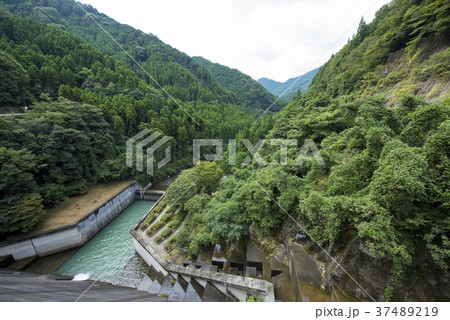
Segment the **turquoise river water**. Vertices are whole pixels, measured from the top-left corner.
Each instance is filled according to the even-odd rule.
[[[73,255],[70,259],[57,269],[55,273],[69,276],[83,275],[89,277],[89,279],[111,282],[115,280],[134,253],[134,249],[132,237],[129,232],[134,225],[138,222],[151,207],[155,203],[152,201],[136,200],[127,208]]]

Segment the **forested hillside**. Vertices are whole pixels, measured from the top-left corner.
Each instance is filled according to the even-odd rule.
[[[287,212],[300,222],[307,233],[306,237],[315,239],[337,257],[357,238],[365,244],[357,249],[366,259],[353,258],[348,266],[357,270],[353,275],[359,279],[377,300],[448,299],[450,244],[449,188],[450,174],[450,112],[448,99],[450,7],[449,1],[395,1],[379,10],[374,21],[366,25],[363,20],[355,37],[320,69],[308,92],[295,98],[293,102],[276,115],[274,124],[266,138],[297,139],[297,147],[289,147],[287,165],[260,165],[256,159],[248,166],[229,166],[226,161],[219,162],[214,180],[207,181],[192,191],[191,199],[179,204],[191,220],[180,233],[176,244],[189,255],[195,256],[201,247],[223,241],[232,244],[248,237],[266,242],[269,236],[276,241],[287,241],[301,230],[286,216]],[[305,139],[314,139],[325,164],[321,165],[312,157],[302,158],[301,165],[295,164]],[[370,299],[349,279],[342,281],[342,272],[328,275],[348,294],[363,300]],[[194,176],[203,182],[201,172],[191,169],[167,190],[168,198]],[[267,144],[259,152],[266,163],[279,163],[281,149]],[[387,268],[386,274],[380,267],[370,276],[360,268],[374,268],[370,261]],[[247,154],[245,147],[238,144],[237,163],[241,163]],[[428,282],[433,276],[444,284],[433,286]],[[249,137],[257,142],[249,130],[236,138]],[[379,72],[390,66],[388,75]],[[427,93],[426,98],[410,94]],[[223,174],[228,177],[218,182]],[[333,272],[327,264],[327,272]]]
[[[316,92],[325,92],[333,97],[347,95],[360,94],[364,96],[370,96],[377,93],[383,93],[387,95],[389,105],[399,101],[404,94],[419,95],[423,96],[427,99],[443,101],[450,98],[449,69],[450,8],[448,1],[393,1],[379,10],[374,19],[368,26],[363,19],[359,26],[358,33],[347,45],[324,65],[313,80],[310,90]]]
[[[25,232],[30,230],[45,213],[44,206],[48,207],[70,196],[86,192],[87,182],[127,177],[127,170],[116,161],[120,151],[115,142],[120,138],[105,120],[101,111],[95,106],[66,101],[58,102],[48,102],[38,104],[22,118],[2,117],[0,121],[0,204],[1,233],[6,234],[18,231]]]
[[[120,61],[130,69],[134,71],[138,78],[142,79],[153,87],[160,89],[148,76],[143,70],[139,68],[93,20],[97,21],[163,88],[176,98],[185,101],[200,101],[207,102],[218,101],[226,103],[236,102],[232,94],[218,85],[205,69],[193,61],[190,57],[162,42],[156,36],[142,32],[127,25],[121,24],[101,13],[89,5],[79,4],[72,0],[0,0],[0,6],[16,15],[49,24],[78,36],[85,41],[103,53]]]
[[[249,127],[259,113],[250,108],[222,102],[175,102],[164,93],[148,84],[123,63],[98,51],[77,37],[52,25],[14,16],[7,12],[0,11],[0,66],[2,81],[0,85],[0,106],[29,107],[29,111],[20,119],[5,117],[0,118],[0,172],[0,218],[2,223],[0,233],[7,233],[30,230],[43,214],[43,207],[48,208],[68,196],[85,192],[88,182],[115,180],[139,176],[139,173],[125,167],[125,140],[146,128],[171,136],[172,162],[155,173],[154,179],[173,173],[192,164],[192,140],[196,138],[233,138],[244,128]]]
[[[264,78],[259,79],[258,82],[262,84],[265,88],[276,96],[280,96],[283,101],[291,102],[294,97],[298,92],[305,93],[308,89],[313,79],[319,70],[319,68],[316,68],[300,76],[289,79],[285,83],[275,81],[270,79]]]
[[[276,101],[277,97],[268,92],[263,86],[249,76],[243,73],[238,70],[229,68],[220,64],[212,62],[201,57],[193,57],[193,60],[206,69],[220,85],[235,94],[238,102],[240,104],[251,107],[255,109],[264,110],[271,106]],[[269,110],[274,111],[280,110],[286,105],[281,101],[277,101],[275,105]]]

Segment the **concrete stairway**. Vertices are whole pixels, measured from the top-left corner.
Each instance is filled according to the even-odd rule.
[[[191,302],[212,301],[216,302],[229,301],[236,301],[240,300],[236,296],[229,292],[224,285],[222,289],[208,281],[184,276],[176,274],[172,274],[164,275],[151,266],[137,289],[162,297],[168,298],[168,301],[180,301]]]

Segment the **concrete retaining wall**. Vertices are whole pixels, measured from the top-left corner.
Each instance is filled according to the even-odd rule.
[[[147,264],[147,265],[152,266],[158,271],[159,271],[166,276],[168,273],[154,257],[140,244],[137,240],[133,238],[134,245],[135,249],[138,254]]]
[[[81,236],[77,231],[76,228],[70,228],[65,230],[41,236],[36,238],[30,239],[36,252],[34,255],[40,256],[40,257],[55,253],[71,248],[82,245],[83,243]],[[15,260],[26,258],[27,257],[19,257],[15,252],[11,252]]]
[[[0,246],[0,256],[5,256],[12,255],[15,260],[19,260],[37,255],[41,257],[83,245],[119,214],[136,199],[135,191],[142,187],[136,182],[129,186],[88,215],[73,225],[43,233],[24,240],[19,241]]]

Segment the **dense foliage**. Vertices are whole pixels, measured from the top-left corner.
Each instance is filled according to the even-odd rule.
[[[114,134],[99,109],[93,106],[66,101],[56,103],[42,103],[35,105],[33,109],[20,119],[9,117],[0,117],[0,215],[2,222],[0,233],[10,233],[16,231],[28,232],[44,213],[43,206],[50,206],[69,196],[86,192],[88,180],[111,179],[118,179],[126,177],[123,166],[115,164],[118,151],[114,143]]]
[[[223,172],[215,162],[208,162],[201,161],[197,165],[190,169],[184,170],[174,183],[171,184],[166,193],[166,201],[170,208],[176,208],[182,212],[189,213],[183,228],[177,236],[177,244],[192,256],[198,255],[200,247],[213,244],[220,239],[214,237],[209,230],[203,215],[203,210],[205,205],[211,198],[211,193],[217,188],[218,184],[223,177]]]
[[[449,185],[450,177],[450,119],[448,89],[450,4],[446,1],[395,0],[381,9],[370,24],[361,21],[358,32],[353,39],[321,68],[307,93],[296,95],[293,102],[273,117],[265,117],[250,127],[257,114],[252,105],[234,105],[243,101],[254,101],[225,80],[220,80],[190,58],[164,44],[155,37],[121,25],[86,5],[87,15],[74,1],[4,1],[0,4],[19,15],[52,24],[48,25],[0,12],[0,68],[4,83],[0,84],[2,105],[31,106],[24,118],[0,118],[0,220],[3,233],[29,230],[45,212],[43,208],[58,202],[65,196],[84,192],[88,181],[119,179],[137,174],[124,166],[124,140],[145,128],[171,136],[174,161],[157,172],[156,178],[190,165],[192,160],[191,139],[212,138],[236,139],[236,167],[228,162],[234,148],[227,148],[222,162],[203,162],[183,172],[167,191],[167,203],[187,216],[185,225],[177,235],[176,244],[191,256],[197,255],[200,248],[219,241],[236,242],[250,235],[261,238],[271,235],[277,236],[283,224],[290,220],[287,213],[300,222],[309,236],[333,251],[341,244],[359,236],[374,255],[385,260],[393,269],[385,294],[387,299],[392,298],[394,288],[414,265],[414,257],[420,254],[444,270],[449,269],[450,249]],[[249,153],[243,139],[248,139],[253,146],[262,138],[297,139],[297,147],[289,147],[287,165],[279,165],[280,148],[266,143],[259,151],[261,158],[243,164]],[[178,100],[174,101],[163,94],[95,25],[90,17],[95,17]],[[305,155],[297,162],[303,142],[311,138],[319,148],[324,165]],[[237,74],[226,69],[226,79],[234,79]],[[424,93],[428,100],[404,93]],[[180,109],[180,105],[196,119],[196,123]],[[88,44],[63,29],[82,37]],[[271,165],[261,166],[262,160]]]
[[[450,5],[448,1],[441,1],[393,0],[389,5],[385,5],[378,11],[374,20],[368,25],[362,19],[357,33],[352,40],[323,66],[311,83],[311,91],[318,92],[326,92],[334,97],[344,95],[363,94],[367,96],[384,91],[388,96],[391,104],[405,94],[424,95],[430,99],[450,99],[450,95],[445,85],[450,73],[450,50],[448,46],[450,34]]]
[[[327,160],[324,167],[313,165],[308,169],[291,166],[287,171],[301,177],[307,187],[301,194],[296,216],[304,222],[311,236],[322,243],[332,245],[357,235],[362,238],[375,254],[386,257],[394,262],[393,284],[401,279],[406,265],[411,265],[415,250],[424,243],[438,266],[447,269],[450,252],[448,248],[448,235],[450,224],[448,213],[449,150],[448,145],[450,112],[443,104],[428,103],[419,98],[405,95],[397,109],[387,108],[385,99],[381,96],[347,103],[326,97],[322,94],[316,100],[305,97],[298,100],[286,110],[286,114],[296,114],[287,127],[296,129],[286,130],[286,123],[277,121],[271,135],[276,137],[304,139],[312,136],[321,145],[321,155]],[[431,141],[439,141],[439,146],[429,150]],[[436,170],[446,182],[437,177]],[[447,145],[443,142],[447,136]]]

